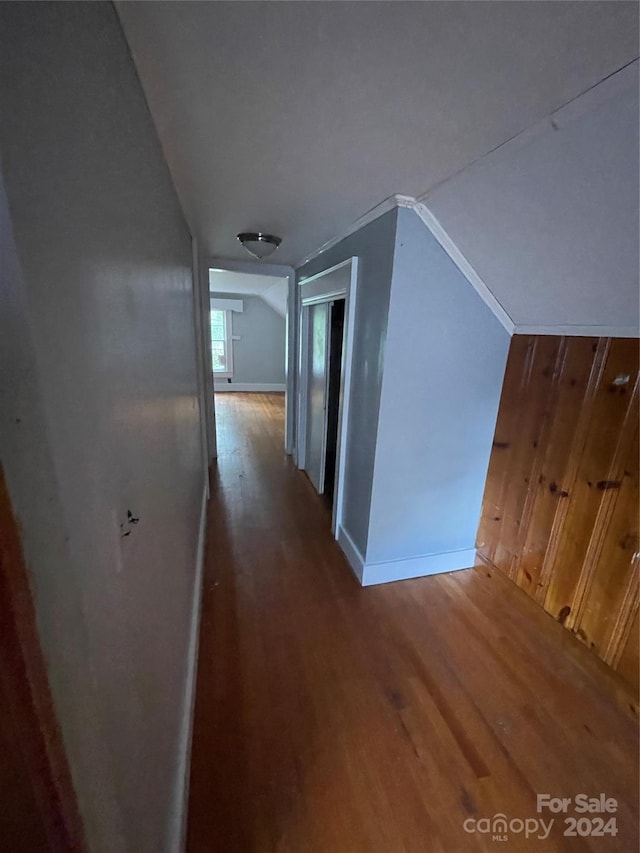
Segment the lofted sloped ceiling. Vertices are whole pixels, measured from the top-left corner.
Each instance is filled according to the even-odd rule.
[[[633,2],[356,2],[123,2],[117,6],[178,192],[191,227],[210,256],[243,259],[235,234],[242,230],[266,230],[284,238],[273,262],[295,265],[392,193],[422,198],[513,137],[536,124],[638,57],[638,8]],[[461,221],[469,255],[469,220],[450,198],[442,195],[442,217]]]
[[[639,110],[638,61],[634,62],[530,129],[434,189],[425,199],[426,207],[503,308],[518,332],[638,336],[640,323],[639,237]]]
[[[286,316],[288,288],[288,279],[269,275],[258,275],[214,269],[209,269],[209,285],[210,293],[258,296],[277,313],[282,317]]]

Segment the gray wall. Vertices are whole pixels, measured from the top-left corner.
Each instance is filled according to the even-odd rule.
[[[385,349],[397,211],[393,210],[380,217],[297,270],[297,280],[316,274],[353,256],[358,256],[358,281],[351,386],[350,415],[347,436],[342,526],[364,557],[366,549],[370,507]]]
[[[240,294],[212,293],[213,297],[242,299],[244,312],[232,312],[232,334],[241,338],[232,342],[233,350],[233,372],[232,383],[271,384],[285,384],[285,349],[286,339],[285,320],[259,297]],[[216,380],[216,385],[223,388],[229,383],[225,380]]]
[[[179,785],[178,744],[182,718],[199,515],[203,485],[196,378],[190,240],[114,9],[109,3],[45,4],[0,4],[0,150],[6,195],[0,193],[0,453],[20,528],[35,599],[38,625],[55,703],[92,853],[156,853],[169,849]],[[141,518],[132,535],[123,541],[118,527],[130,508]]]
[[[414,212],[404,209],[399,211],[371,509],[366,558],[368,564],[395,561],[473,549],[509,344],[508,334]],[[376,580],[388,580],[408,569],[407,564],[376,573]],[[429,573],[428,563],[416,563],[417,574]],[[453,567],[442,559],[435,567]]]

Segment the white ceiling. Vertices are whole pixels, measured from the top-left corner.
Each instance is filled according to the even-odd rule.
[[[242,230],[267,230],[284,238],[273,262],[294,265],[387,196],[397,193],[418,197],[638,56],[638,13],[636,3],[600,2],[238,2],[123,2],[118,8],[178,192],[191,226],[211,256],[243,259],[235,234]]]
[[[528,131],[436,188],[427,198],[425,204],[509,316],[518,332],[637,335],[640,317],[639,258],[639,108],[638,62],[634,62]]]
[[[288,288],[288,278],[257,274],[249,274],[223,270],[209,269],[209,284],[210,292],[218,294],[222,293],[229,294],[252,295],[258,296],[262,299],[279,314],[284,317],[286,315]]]

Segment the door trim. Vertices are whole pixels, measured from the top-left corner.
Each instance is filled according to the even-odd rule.
[[[347,443],[351,389],[351,381],[358,275],[358,258],[354,256],[311,277],[301,280],[299,284],[300,302],[298,321],[299,331],[298,370],[297,467],[305,470],[306,445],[308,382],[309,306],[322,303],[330,303],[340,298],[345,298],[345,317],[343,338],[338,429],[332,522],[332,530],[334,537],[342,521],[344,497],[344,477],[347,461]],[[326,442],[326,415],[325,411],[325,438]]]
[[[329,375],[330,325],[331,306],[335,300],[331,299],[315,298],[311,301],[305,300],[301,308],[304,318],[304,323],[307,330],[307,339],[309,346],[306,352],[304,368],[306,389],[305,396],[305,405],[307,417],[305,419],[305,470],[316,490],[321,496],[324,492],[328,417],[328,381]],[[314,483],[310,472],[307,468],[306,450],[307,446],[307,433],[310,425],[308,420],[309,382],[309,362],[313,357],[312,352],[314,344],[310,333],[314,323],[310,309],[323,305],[327,307],[325,316],[324,372],[323,411],[322,438],[318,484]]]
[[[295,458],[298,435],[296,428],[297,424],[295,403],[297,394],[297,382],[298,372],[296,363],[298,347],[297,341],[296,306],[296,296],[295,271],[292,266],[266,263],[257,261],[240,261],[210,256],[206,264],[206,293],[208,298],[209,288],[209,270],[214,269],[225,271],[284,278],[288,279],[288,297],[285,321],[285,366],[286,380],[285,403],[285,452]]]
[[[11,709],[16,738],[38,806],[39,816],[46,830],[51,853],[78,853],[87,849],[84,832],[62,738],[53,703],[44,659],[39,642],[34,606],[18,528],[13,512],[3,470],[0,465],[0,678],[2,690]]]

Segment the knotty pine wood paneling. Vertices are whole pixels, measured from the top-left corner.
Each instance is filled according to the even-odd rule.
[[[638,477],[638,388],[639,340],[624,339],[547,336],[514,336],[511,344],[490,463],[477,542],[479,556],[508,576],[638,690],[638,575],[640,559]]]

